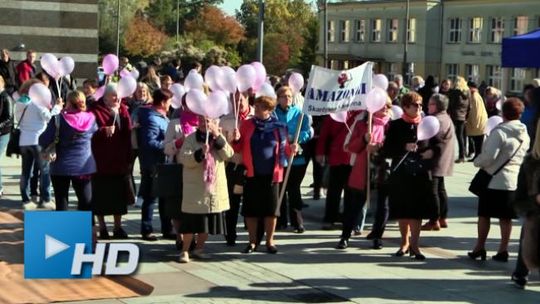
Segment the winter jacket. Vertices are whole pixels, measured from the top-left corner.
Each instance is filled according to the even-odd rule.
[[[223,212],[229,209],[229,200],[226,175],[224,162],[233,156],[234,151],[228,143],[223,135],[215,139],[211,152],[215,162],[215,185],[212,192],[207,191],[205,183],[203,179],[204,171],[203,160],[198,158],[202,153],[202,147],[204,143],[197,140],[196,132],[186,137],[180,151],[181,159],[183,166],[183,188],[189,190],[184,192],[182,202],[182,212],[193,214],[206,214]]]
[[[143,169],[155,169],[155,166],[161,163],[164,163],[165,157],[164,151],[165,143],[165,134],[169,120],[168,118],[151,107],[140,107],[138,115],[139,123],[139,127],[137,131],[137,140],[139,144],[139,153],[140,167]]]
[[[4,135],[10,133],[13,127],[13,120],[12,99],[5,90],[0,93],[0,135]]]
[[[469,109],[470,99],[470,95],[469,91],[465,92],[455,89],[451,89],[448,94],[449,100],[448,112],[451,117],[453,121],[465,121],[467,117]]]
[[[328,115],[323,122],[320,133],[320,136],[317,142],[316,153],[317,156],[326,156],[326,163],[331,166],[348,165],[350,164],[350,154],[343,150],[345,140],[349,132],[346,125],[343,123],[335,121]],[[347,118],[347,124],[351,127],[356,117],[351,117],[352,115]]]
[[[474,92],[471,96],[469,113],[468,113],[466,125],[466,132],[467,136],[481,136],[485,134],[485,130],[487,123],[488,115],[482,98],[478,92]]]
[[[40,145],[45,148],[55,141],[56,129],[56,125],[59,125],[58,141],[56,144],[56,160],[50,164],[50,174],[64,176],[79,176],[92,174],[96,172],[96,163],[92,153],[91,144],[92,136],[98,129],[94,114],[87,112],[72,112],[64,111],[60,114],[55,116],[49,123],[45,131],[40,138]]]
[[[135,99],[128,101],[126,104],[128,108],[128,112],[129,112],[132,124],[131,140],[133,149],[138,149],[137,135],[137,131],[139,127],[138,118],[138,116],[139,108],[145,106],[149,104],[148,101],[140,100],[133,100]]]
[[[5,87],[10,93],[16,90],[18,87],[17,79],[16,74],[16,68],[14,62],[10,59],[6,62],[0,59],[0,74],[4,79],[5,83]]]
[[[301,110],[296,106],[291,106],[285,110],[278,105],[275,110],[274,114],[275,113],[279,121],[284,123],[287,125],[288,137],[289,143],[293,143],[294,139],[299,120],[302,115]],[[310,128],[310,119],[309,115],[304,115],[298,140],[298,144],[305,144],[313,135]],[[294,157],[292,165],[305,165],[306,161],[305,157],[301,154],[299,154]]]
[[[24,60],[19,63],[16,67],[16,69],[18,77],[19,86],[23,84],[26,81],[35,76],[36,69],[35,65],[31,63],[27,60]]]
[[[492,130],[483,145],[481,154],[474,160],[474,165],[483,169],[492,174],[509,159],[512,158],[492,179],[488,187],[489,189],[504,190],[515,190],[517,186],[518,173],[529,145],[530,140],[525,125],[518,120],[511,120],[513,121],[504,122]],[[513,158],[512,155],[517,149],[517,152]]]
[[[445,110],[434,115],[439,120],[440,126],[438,134],[435,136],[438,148],[439,148],[441,154],[434,158],[433,162],[432,175],[437,177],[452,176],[453,172],[455,148],[455,131],[454,126],[449,116]]]
[[[23,95],[16,103],[15,108],[15,116],[17,123],[21,132],[19,146],[27,146],[38,145],[39,136],[45,131],[48,123],[54,115],[60,113],[61,109],[60,105],[56,105],[50,110],[46,108],[35,105],[27,95]],[[21,119],[23,113],[24,111],[24,117]]]

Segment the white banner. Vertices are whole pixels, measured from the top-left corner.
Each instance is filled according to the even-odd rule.
[[[305,95],[303,112],[310,115],[322,115],[349,110],[353,110],[366,109],[365,102],[366,96],[372,85],[372,73],[373,62],[367,62],[353,69],[342,71],[332,70],[317,66],[312,66]]]

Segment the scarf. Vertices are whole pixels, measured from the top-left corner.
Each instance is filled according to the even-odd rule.
[[[216,175],[216,166],[214,157],[212,153],[214,141],[214,137],[210,136],[208,142],[210,148],[209,152],[205,156],[203,163],[203,180],[205,184],[205,190],[210,193],[215,193]],[[201,143],[205,143],[207,134],[208,133],[197,130],[196,133],[196,140]]]
[[[377,144],[382,143],[384,139],[385,127],[389,120],[389,116],[380,117],[374,116],[372,118],[372,128],[371,139],[371,143]]]
[[[198,116],[192,112],[184,110],[185,111],[181,111],[180,116],[180,122],[182,131],[185,137],[192,133],[196,131],[196,127],[198,126]]]
[[[280,121],[275,117],[272,116],[265,120],[254,117],[252,120],[255,126],[256,131],[263,133],[273,132],[277,131],[279,136],[279,140],[278,145],[279,145],[278,154],[278,158],[280,166],[287,166],[287,159],[285,151],[286,143],[288,136],[286,130],[286,124]]]
[[[239,115],[239,121],[241,122],[246,120],[250,113],[250,107],[248,106],[244,112],[240,112]]]
[[[423,116],[419,115],[416,117],[414,117],[414,118],[408,115],[404,112],[401,118],[406,122],[411,124],[418,125],[422,119],[422,117]]]

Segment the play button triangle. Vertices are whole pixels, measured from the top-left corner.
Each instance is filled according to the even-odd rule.
[[[69,248],[70,246],[46,234],[45,237],[45,258],[47,259]]]

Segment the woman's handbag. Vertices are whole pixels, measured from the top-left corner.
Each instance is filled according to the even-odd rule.
[[[156,174],[153,183],[153,191],[155,196],[163,198],[168,197],[182,197],[183,189],[182,185],[183,183],[183,168],[182,164],[170,163],[164,163],[157,166]]]
[[[55,161],[57,156],[56,153],[56,146],[59,142],[60,120],[59,115],[55,115],[53,119],[54,119],[55,127],[55,134],[53,142],[51,143],[41,151],[41,157],[46,161],[50,162],[54,162]]]
[[[12,129],[8,143],[6,150],[6,155],[10,158],[13,154],[17,155],[21,155],[20,144],[20,135],[21,133],[19,127],[22,120],[24,116],[28,106],[27,105],[24,109],[22,114],[18,122],[16,127]]]
[[[492,175],[483,169],[479,169],[479,170],[473,178],[469,187],[469,191],[476,195],[476,196],[480,196],[487,188],[493,177],[498,173],[505,167],[521,148],[523,142],[520,140],[520,144],[516,150],[507,161],[504,162]]]

